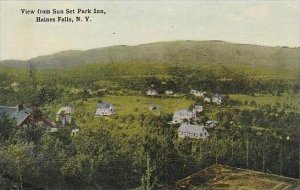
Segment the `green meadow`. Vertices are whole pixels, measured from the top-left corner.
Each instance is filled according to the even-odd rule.
[[[189,108],[189,106],[196,102],[192,101],[194,100],[190,100],[183,98],[161,98],[157,97],[135,96],[106,96],[102,98],[91,98],[84,102],[80,100],[74,102],[70,102],[70,105],[73,105],[75,108],[75,115],[83,112],[90,114],[88,115],[93,115],[95,112],[97,107],[97,103],[102,101],[113,104],[116,108],[116,113],[119,115],[137,115],[141,113],[151,113],[155,114],[164,113],[170,114],[179,109],[184,109]],[[64,106],[61,104],[57,104],[59,105],[54,105],[46,107],[46,110],[53,115],[56,113],[55,110],[58,110],[60,106]],[[161,110],[151,111],[148,109],[151,104],[159,106]]]
[[[287,94],[285,93],[279,96],[276,96],[269,94],[260,95],[256,96],[245,95],[239,94],[231,94],[229,95],[230,99],[237,100],[243,102],[247,101],[249,104],[251,101],[255,101],[257,105],[260,105],[269,104],[273,106],[278,105],[279,107],[283,107],[286,105],[290,107],[291,109],[295,110],[299,110],[300,108],[300,94]]]

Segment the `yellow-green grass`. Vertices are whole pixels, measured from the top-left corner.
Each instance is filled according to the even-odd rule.
[[[196,102],[182,98],[166,98],[138,96],[106,96],[102,98],[91,98],[84,102],[82,100],[78,100],[74,102],[69,102],[68,105],[74,106],[75,110],[75,114],[74,114],[77,118],[87,114],[90,118],[95,114],[98,102],[101,101],[113,104],[116,108],[116,113],[119,115],[131,115],[129,114],[137,115],[141,113],[151,113],[153,114],[168,113],[170,114],[179,109],[184,109],[189,108],[189,106]],[[62,105],[52,104],[44,108],[45,113],[50,115],[50,117],[54,119],[57,111]],[[160,107],[160,111],[150,111],[149,106],[151,103]]]
[[[172,113],[179,109],[189,108],[190,105],[194,103],[194,101],[181,98],[159,98],[139,96],[106,96],[102,98],[94,98],[88,99],[83,105],[85,106],[80,106],[81,108],[84,107],[84,112],[91,113],[96,113],[96,107],[97,103],[101,100],[101,101],[113,104],[116,109],[116,113],[119,115],[128,115],[130,114],[137,115],[141,113],[150,113],[157,114],[162,112],[165,113]],[[149,106],[151,103],[160,107],[160,111],[150,111]],[[79,111],[80,110],[76,110],[75,113]]]
[[[260,95],[254,96],[238,94],[230,94],[229,97],[233,100],[238,100],[242,102],[248,101],[248,105],[245,105],[233,106],[230,108],[237,108],[242,110],[245,109],[250,109],[248,110],[257,109],[258,108],[254,105],[249,104],[251,101],[255,101],[258,106],[264,105],[265,104],[269,104],[273,106],[277,103],[281,104],[280,105],[280,109],[284,107],[284,105],[288,105],[288,109],[286,110],[291,111],[300,112],[300,94],[282,94],[281,96],[267,95]],[[219,107],[211,106],[206,106],[204,105],[205,112],[207,116],[211,118],[215,118],[217,113],[218,112],[222,110],[228,109],[228,107],[218,106]]]
[[[247,100],[249,104],[251,101],[255,101],[257,105],[261,105],[268,104],[275,106],[278,102],[280,105],[280,106],[289,105],[289,107],[291,107],[296,110],[299,110],[300,108],[300,94],[282,94],[281,96],[265,95],[251,96],[247,95],[235,94],[231,94],[229,95],[230,99],[237,100],[244,102]]]
[[[145,113],[159,113],[159,111],[149,111],[149,105],[152,104],[159,106],[160,106],[160,111],[164,113],[172,113],[177,110],[180,109],[188,108],[190,105],[194,103],[194,101],[181,98],[156,98],[152,97],[134,96],[107,96],[101,99],[106,102],[111,103],[116,107],[116,110],[118,114],[123,115]]]

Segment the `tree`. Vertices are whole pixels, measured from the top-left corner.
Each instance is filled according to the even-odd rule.
[[[34,156],[33,158],[32,154],[34,150],[34,144],[32,143],[18,143],[14,144],[10,144],[6,146],[2,147],[0,147],[0,158],[1,162],[0,171],[4,171],[19,182],[21,188],[23,183],[29,183],[33,185],[35,185],[39,182],[39,178],[40,174],[39,169],[35,163]]]
[[[42,138],[45,131],[46,130],[42,127],[44,126],[33,124],[27,124],[27,127],[20,130],[17,134],[18,134],[20,139],[24,142],[28,142],[28,143],[32,142],[37,145]]]
[[[14,127],[16,126],[15,121],[7,117],[3,117],[1,118],[0,119],[0,143],[4,143],[7,139],[8,140],[13,131]]]
[[[41,106],[51,102],[57,98],[59,93],[56,89],[48,88],[43,87],[42,89],[41,87],[41,90],[39,90],[36,98],[36,102],[38,106]]]
[[[32,64],[33,63],[29,63],[29,73],[32,84],[32,86],[36,89],[37,84],[36,69]]]
[[[81,92],[81,96],[83,101],[87,101],[87,100],[90,95],[88,90],[86,89],[85,89]]]
[[[155,186],[157,182],[157,178],[155,177],[153,177],[153,173],[155,169],[155,167],[150,164],[150,157],[151,156],[147,155],[147,159],[146,168],[145,174],[142,176],[141,181],[141,190],[150,190],[154,189]]]

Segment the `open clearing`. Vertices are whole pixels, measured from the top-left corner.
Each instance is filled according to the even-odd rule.
[[[119,115],[137,115],[143,113],[150,113],[155,114],[166,113],[171,114],[175,111],[179,109],[187,109],[191,105],[195,103],[194,101],[183,98],[170,98],[162,97],[164,98],[157,97],[135,96],[107,96],[99,98],[91,98],[86,101],[78,100],[73,102],[69,102],[69,105],[75,106],[75,115],[79,115],[83,113],[86,113],[91,116],[95,114],[98,102],[101,101],[113,104],[116,108],[116,113]],[[56,115],[56,111],[61,107],[66,105],[60,104],[49,106],[45,108],[46,112],[44,113],[49,113],[54,119]],[[160,107],[160,110],[153,111],[149,111],[149,106],[151,103]]]
[[[234,190],[291,190],[296,188],[298,184],[298,180],[270,174],[248,170],[247,170],[220,165],[214,165],[179,181],[176,184],[177,189],[186,190],[201,190],[217,190],[221,189]]]
[[[285,106],[282,104],[285,104],[295,108],[295,109],[299,109],[300,107],[300,94],[282,94],[281,96],[267,95],[252,96],[248,95],[236,94],[231,94],[229,95],[230,99],[242,101],[243,102],[248,101],[249,104],[251,101],[255,101],[258,105],[269,104],[274,106],[277,103],[281,104],[279,105],[281,106]]]
[[[150,104],[154,104],[158,106],[160,106],[160,111],[166,113],[172,113],[178,109],[182,109],[187,108],[192,104],[194,103],[193,101],[181,98],[162,98],[156,97],[132,96],[107,96],[101,99],[103,100],[103,101],[111,103],[116,107],[116,110],[118,114],[123,115],[134,114],[145,113],[149,112],[149,106]],[[97,102],[88,102],[94,104]],[[154,113],[159,111],[150,111]]]

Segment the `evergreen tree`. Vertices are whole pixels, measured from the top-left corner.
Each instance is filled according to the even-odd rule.
[[[141,183],[141,190],[152,190],[154,189],[157,182],[157,178],[153,176],[153,172],[155,171],[155,167],[150,164],[150,157],[151,156],[147,155],[147,159],[146,168],[145,174],[142,176]]]

